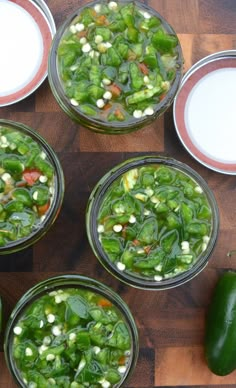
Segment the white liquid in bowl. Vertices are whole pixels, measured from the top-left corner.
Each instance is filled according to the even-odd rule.
[[[30,82],[34,78],[38,71],[43,57],[43,39],[39,28],[33,17],[24,9],[16,4],[6,0],[0,0],[0,97],[7,96],[20,90]]]
[[[201,78],[193,88],[188,97],[185,108],[185,121],[188,132],[193,144],[204,154],[214,160],[227,163],[236,163],[236,146],[235,148],[236,139],[236,68],[231,68],[224,68],[213,71]]]

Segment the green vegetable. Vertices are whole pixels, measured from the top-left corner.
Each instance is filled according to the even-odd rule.
[[[110,66],[119,67],[117,66],[121,65],[122,61],[121,57],[119,55],[113,47],[111,47],[107,50],[107,54],[106,65]]]
[[[74,295],[76,296],[72,296],[67,299],[67,302],[72,311],[81,318],[86,319],[88,318],[88,308],[86,300],[79,295]]]
[[[156,87],[152,89],[146,89],[136,92],[132,95],[128,96],[126,99],[127,104],[129,105],[136,104],[138,103],[149,99],[155,95],[161,93],[161,88],[157,87]]]
[[[54,182],[54,168],[49,159],[42,146],[27,134],[10,128],[1,126],[0,129],[0,191],[1,195],[0,212],[0,221],[1,225],[0,234],[0,247],[6,246],[9,242],[19,240],[26,237],[36,230],[42,221],[41,217],[46,214],[51,205]]]
[[[102,248],[107,257],[118,269],[134,276],[155,281],[173,277],[190,269],[207,247],[211,237],[212,221],[211,207],[205,194],[194,180],[186,174],[173,167],[161,164],[147,163],[141,167],[133,168],[120,175],[110,186],[107,190],[102,200],[97,219],[99,239]],[[192,193],[192,200],[188,196],[190,188]]]
[[[20,174],[22,173],[24,169],[24,165],[18,160],[13,157],[11,159],[8,157],[4,159],[2,163],[2,166],[6,172],[8,172],[12,174]]]
[[[139,90],[142,86],[144,81],[143,82],[143,77],[140,70],[139,69],[138,65],[136,63],[132,62],[129,67],[131,78],[131,82],[132,86],[135,90]]]
[[[37,384],[39,388],[60,387],[67,388],[102,387],[102,381],[108,381],[111,388],[116,386],[123,380],[123,374],[119,367],[129,368],[131,345],[130,331],[124,318],[116,306],[102,295],[84,289],[66,288],[45,293],[28,305],[13,328],[12,354],[14,362],[20,376],[29,386]]]
[[[150,107],[148,115],[153,114],[160,101],[160,95],[164,96],[174,82],[176,71],[178,67],[177,62],[179,54],[177,37],[173,34],[168,33],[162,21],[151,12],[148,16],[146,8],[133,2],[127,3],[120,2],[114,10],[106,4],[101,3],[99,12],[94,11],[93,7],[89,5],[79,13],[66,30],[59,44],[57,52],[57,60],[60,79],[66,95],[74,109],[102,122],[111,122],[126,121],[127,123],[138,120],[140,115],[137,111],[142,111],[142,117],[146,116],[145,110]],[[79,33],[77,29],[77,24],[82,24],[85,28]]]
[[[217,375],[224,376],[232,372],[236,369],[236,272],[225,272],[218,282],[214,291],[213,297],[209,307],[206,323],[205,346],[205,354],[208,366],[212,372]]]
[[[178,40],[176,36],[173,36],[166,34],[166,32],[160,29],[153,35],[152,40],[152,42],[155,48],[159,50],[164,53],[169,52],[174,48],[175,48],[178,43]]]

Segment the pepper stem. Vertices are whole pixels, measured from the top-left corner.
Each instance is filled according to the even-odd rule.
[[[228,252],[227,255],[229,257],[230,257],[235,254],[236,254],[236,250],[232,250]]]

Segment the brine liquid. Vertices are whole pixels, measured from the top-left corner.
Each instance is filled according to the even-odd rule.
[[[185,120],[188,131],[192,141],[202,153],[215,160],[228,163],[235,163],[236,159],[235,149],[236,129],[236,111],[235,107],[236,95],[236,68],[223,68],[212,71],[199,80],[192,90],[188,97],[185,109]]]

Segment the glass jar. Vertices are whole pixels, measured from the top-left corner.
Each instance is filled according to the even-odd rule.
[[[123,282],[131,286],[143,289],[158,290],[167,289],[178,286],[190,280],[202,271],[207,264],[216,242],[218,233],[219,223],[219,215],[216,201],[212,192],[202,177],[195,171],[187,165],[174,159],[150,155],[146,155],[128,160],[113,168],[101,178],[93,190],[89,198],[87,206],[86,219],[87,236],[91,247],[95,255],[108,272]],[[106,207],[109,208],[109,200],[107,200],[107,195],[112,192],[111,188],[114,182],[122,182],[122,188],[125,182],[120,180],[121,176],[130,171],[136,171],[137,168],[145,167],[158,166],[162,167],[167,167],[176,172],[179,172],[191,180],[197,188],[197,191],[204,194],[209,206],[211,217],[211,223],[209,236],[203,236],[202,247],[203,251],[193,256],[195,258],[191,266],[184,265],[185,270],[179,273],[169,276],[165,274],[161,276],[142,276],[125,267],[121,257],[124,250],[121,250],[111,258],[104,250],[102,246],[101,239],[103,237],[104,229],[111,232],[107,239],[117,238],[112,235],[117,235],[119,240],[118,245],[125,246],[130,243],[128,240],[124,242],[122,233],[126,231],[127,226],[132,227],[136,221],[142,226],[148,217],[156,218],[158,223],[163,217],[158,210],[155,210],[162,201],[161,197],[155,198],[159,195],[162,196],[159,188],[159,194],[155,194],[155,189],[140,190],[141,195],[136,194],[142,209],[142,221],[138,220],[139,214],[134,212],[133,220],[122,220],[122,217],[126,218],[129,210],[122,208],[121,218],[116,218],[117,214],[113,213],[115,220],[119,219],[117,231],[112,225],[108,226],[98,225],[98,219],[99,213],[105,198]],[[131,239],[133,245],[129,251],[135,250],[137,257],[141,254],[145,256],[146,248],[148,253],[152,244],[158,249],[157,241],[161,244],[158,237],[144,247],[140,242],[138,237],[134,235]],[[173,201],[163,200],[165,209],[162,211],[168,211],[167,215],[171,214],[171,219],[181,219],[182,215],[181,201],[177,204],[176,209],[173,209]],[[189,253],[189,242],[183,241],[189,238],[181,236],[182,221],[177,221],[178,238],[180,249],[183,254]],[[144,217],[146,206],[145,201],[153,202],[155,215],[151,214]],[[117,183],[117,194],[112,198],[114,204],[120,194],[119,206],[124,207],[124,200],[122,196],[119,192],[119,183]],[[170,232],[172,230],[165,223],[164,229],[159,234],[165,236],[166,231]],[[104,212],[104,220],[110,220],[109,213]],[[136,247],[140,246],[141,250],[136,252]],[[178,191],[180,186],[177,183],[177,188],[173,188]],[[184,258],[189,260],[189,255]],[[160,227],[156,225],[156,230]],[[150,194],[154,197],[149,198]],[[126,184],[129,178],[126,178]],[[166,205],[170,206],[169,210]],[[100,232],[99,228],[103,228]],[[132,230],[128,233],[133,233]]]
[[[155,101],[150,100],[151,108],[148,105],[147,114],[144,106],[141,111],[137,103],[132,106],[135,113],[130,112],[128,117],[127,103],[117,104],[121,100],[114,95],[102,98],[98,95],[98,99],[94,97],[94,101],[89,103],[85,102],[94,111],[93,115],[89,115],[86,111],[82,111],[83,102],[78,103],[73,96],[67,97],[71,92],[66,93],[60,74],[58,56],[60,44],[70,29],[71,25],[75,23],[81,13],[85,10],[90,9],[97,10],[97,7],[109,6],[110,3],[126,5],[131,3],[126,0],[122,0],[117,3],[106,1],[95,1],[77,9],[73,14],[69,16],[58,30],[54,38],[49,58],[48,71],[48,76],[50,85],[55,98],[60,106],[71,119],[93,131],[106,134],[122,134],[135,131],[151,123],[163,113],[171,104],[177,92],[181,80],[183,61],[181,46],[172,27],[168,23],[160,14],[150,7],[140,2],[135,1],[135,6],[139,8],[141,13],[145,15],[143,20],[150,20],[145,18],[155,17],[171,39],[176,39],[177,45],[170,53],[174,52],[171,65],[167,57],[168,65],[164,65],[164,60],[160,59],[166,49],[164,48],[162,54],[154,52],[152,58],[146,59],[148,61],[154,58],[154,62],[156,67],[164,67],[158,74],[170,85],[165,92],[160,92],[160,98],[155,97]],[[113,94],[113,90],[110,85],[112,81],[117,88],[117,84],[122,94],[124,89],[132,81],[119,81],[117,77],[111,75],[112,78],[105,81],[98,85],[98,90],[101,85],[110,94],[110,87]],[[112,114],[117,111],[114,106],[117,106],[119,111],[123,109],[125,119],[120,120],[120,118],[110,120],[108,112],[109,108]],[[147,76],[149,72],[148,66],[143,63],[140,64],[145,67],[141,72],[144,84],[151,82]],[[80,92],[84,92],[88,91],[92,80],[88,85],[88,80],[90,73],[84,79],[88,86],[78,86]],[[78,32],[84,40],[83,44],[87,41],[81,30],[84,26],[80,27],[82,23],[78,23]],[[129,63],[133,62],[134,70],[138,72],[134,58]],[[69,68],[74,72],[77,65],[73,65]],[[154,85],[147,85],[146,91],[150,90]],[[149,54],[147,46],[143,55]],[[167,71],[168,72],[171,82],[167,81]],[[100,53],[95,49],[90,52],[96,52],[99,57]],[[128,61],[125,59],[122,60],[121,66]],[[75,75],[71,75],[72,82],[74,82]],[[98,107],[99,99],[103,106]],[[128,96],[135,91],[131,92],[125,92]],[[113,70],[117,71],[117,68],[110,66]],[[108,50],[111,46],[109,41],[103,44],[110,44]],[[90,48],[90,44],[85,49]],[[137,64],[140,59],[136,59]],[[127,82],[123,86],[122,82]],[[80,65],[78,71],[82,68]],[[135,90],[141,90],[140,87]],[[108,107],[112,104],[112,108]],[[125,36],[125,31],[122,35]],[[67,89],[72,87],[70,85]],[[66,75],[68,85],[68,79]]]
[[[13,346],[14,329],[18,323],[20,318],[33,302],[36,301],[46,293],[52,295],[56,295],[57,291],[59,296],[68,289],[76,289],[91,292],[108,301],[116,308],[121,316],[122,321],[124,321],[128,330],[131,341],[131,348],[129,352],[128,359],[125,370],[122,374],[122,378],[120,382],[111,386],[118,388],[124,385],[131,376],[134,370],[138,357],[139,346],[138,343],[138,333],[136,325],[132,315],[128,307],[121,297],[110,288],[98,281],[88,277],[74,274],[69,274],[50,278],[37,284],[26,292],[17,303],[12,312],[6,327],[4,342],[4,349],[7,365],[17,385],[24,387],[28,386],[22,381],[22,378],[16,366],[12,352]],[[96,346],[93,351],[98,351],[98,346]]]
[[[30,227],[27,223],[27,219],[22,221],[21,227],[28,230],[18,236],[9,237],[7,242],[0,246],[0,255],[8,254],[22,250],[37,242],[47,232],[58,216],[62,204],[64,193],[64,177],[61,165],[56,154],[46,141],[34,130],[23,124],[8,120],[0,119],[0,128],[2,131],[14,133],[8,142],[7,135],[1,136],[1,148],[7,152],[1,154],[1,185],[5,179],[5,187],[1,192],[1,206],[0,218],[6,211],[11,220],[8,226],[13,228],[19,228],[19,220],[21,215],[25,217],[29,212],[35,220]],[[9,172],[12,171],[13,176],[16,172],[11,165],[11,160],[6,162],[10,165],[4,168],[4,158],[10,155],[13,160],[18,161],[25,157],[26,165],[17,163],[22,166],[22,171],[18,172],[16,181]],[[35,154],[38,158],[39,152],[34,149],[38,146],[41,151],[40,162],[43,171],[49,165],[53,175],[50,179],[39,169],[35,168],[33,160]],[[33,191],[40,187],[47,185],[46,191],[50,193],[48,205],[45,205],[42,198],[40,199],[40,194]],[[1,220],[2,230],[8,219],[4,216]],[[8,207],[10,200],[13,206],[10,210]],[[17,138],[20,136],[27,136],[24,140]],[[25,214],[24,205],[28,209]],[[14,136],[16,136],[15,140],[17,144],[14,143]],[[28,207],[28,201],[32,202]],[[42,188],[46,192],[44,187]]]

